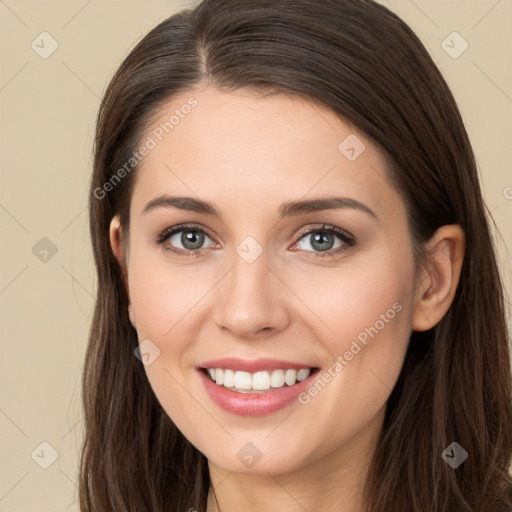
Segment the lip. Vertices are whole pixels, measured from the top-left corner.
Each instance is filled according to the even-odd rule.
[[[319,373],[319,369],[315,368],[307,378],[291,386],[285,386],[281,388],[274,388],[262,393],[241,393],[230,390],[221,385],[218,385],[212,381],[203,368],[197,368],[197,371],[202,381],[211,400],[224,410],[234,415],[256,417],[269,415],[289,405],[304,391],[310,386]],[[222,368],[222,365],[213,368]],[[307,365],[300,368],[307,368]]]
[[[227,357],[204,362],[197,366],[198,369],[216,368],[225,369],[230,369],[234,371],[245,371],[250,373],[254,373],[258,371],[269,371],[279,369],[293,369],[298,370],[306,368],[315,368],[315,366],[308,363],[300,363],[274,359],[264,358],[250,360],[231,357]]]

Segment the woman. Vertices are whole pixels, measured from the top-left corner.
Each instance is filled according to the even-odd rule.
[[[395,14],[371,0],[205,0],[194,9],[176,14],[152,30],[125,59],[107,89],[99,112],[90,196],[90,225],[98,278],[98,294],[85,365],[83,387],[86,433],[82,456],[80,501],[82,511],[118,511],[343,510],[353,512],[512,511],[512,480],[508,471],[512,456],[511,372],[503,293],[471,145],[449,88],[419,40]]]

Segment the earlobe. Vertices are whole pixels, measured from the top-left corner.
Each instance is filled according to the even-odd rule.
[[[121,227],[120,222],[119,215],[115,215],[112,219],[110,225],[109,233],[110,237],[110,244],[113,252],[120,265],[124,264],[123,263],[123,259],[121,245]]]
[[[465,235],[460,225],[446,225],[437,230],[426,246],[427,254],[427,261],[425,267],[421,270],[415,295],[415,299],[412,329],[416,331],[425,331],[435,326],[447,312],[454,298],[459,281],[465,252]]]
[[[128,284],[126,266],[125,256],[123,252],[122,233],[122,227],[121,227],[119,215],[115,215],[112,219],[110,224],[109,233],[110,243],[113,253],[117,260],[120,266],[121,271],[126,292],[129,296]]]
[[[129,318],[131,323],[134,328],[136,328],[136,321],[134,312],[131,308],[130,305],[128,309],[129,314]]]

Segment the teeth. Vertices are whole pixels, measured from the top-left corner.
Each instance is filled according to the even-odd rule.
[[[271,375],[270,380],[270,384],[272,388],[278,388],[283,387],[285,382],[285,378],[284,371],[282,370],[274,370]]]
[[[297,373],[296,370],[286,370],[285,377],[285,383],[289,386],[293,385],[296,381],[296,377]]]
[[[297,372],[297,379],[299,382],[305,379],[309,376],[310,372],[310,370],[308,369],[302,369]]]
[[[234,376],[234,372],[231,370],[225,370],[224,372],[223,385],[226,387],[234,387],[234,381],[235,383]]]
[[[250,390],[252,382],[251,374],[247,372],[240,371],[236,371],[234,375],[234,387],[238,389],[245,390]],[[224,372],[217,368],[216,372]]]
[[[311,372],[311,368],[304,368],[297,371],[292,369],[285,370],[279,369],[271,371],[260,371],[252,374],[244,371],[235,371],[228,369],[223,369],[217,368],[213,369],[209,368],[207,371],[213,381],[227,388],[244,393],[262,392],[267,391],[271,388],[280,388],[285,386],[283,385],[291,386],[307,378]]]
[[[255,390],[266,390],[270,389],[270,375],[268,371],[263,371],[255,373],[252,377],[252,388]]]

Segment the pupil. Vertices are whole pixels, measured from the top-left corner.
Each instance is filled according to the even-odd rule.
[[[187,231],[182,234],[181,241],[184,247],[192,250],[200,248],[203,242],[203,234],[196,231]],[[191,246],[188,245],[190,242]]]
[[[333,238],[331,234],[325,234],[317,233],[313,235],[312,247],[321,251],[323,251],[328,250],[332,248],[332,240],[330,241],[331,243],[329,243],[329,237]],[[325,246],[325,242],[329,246],[327,247]]]

